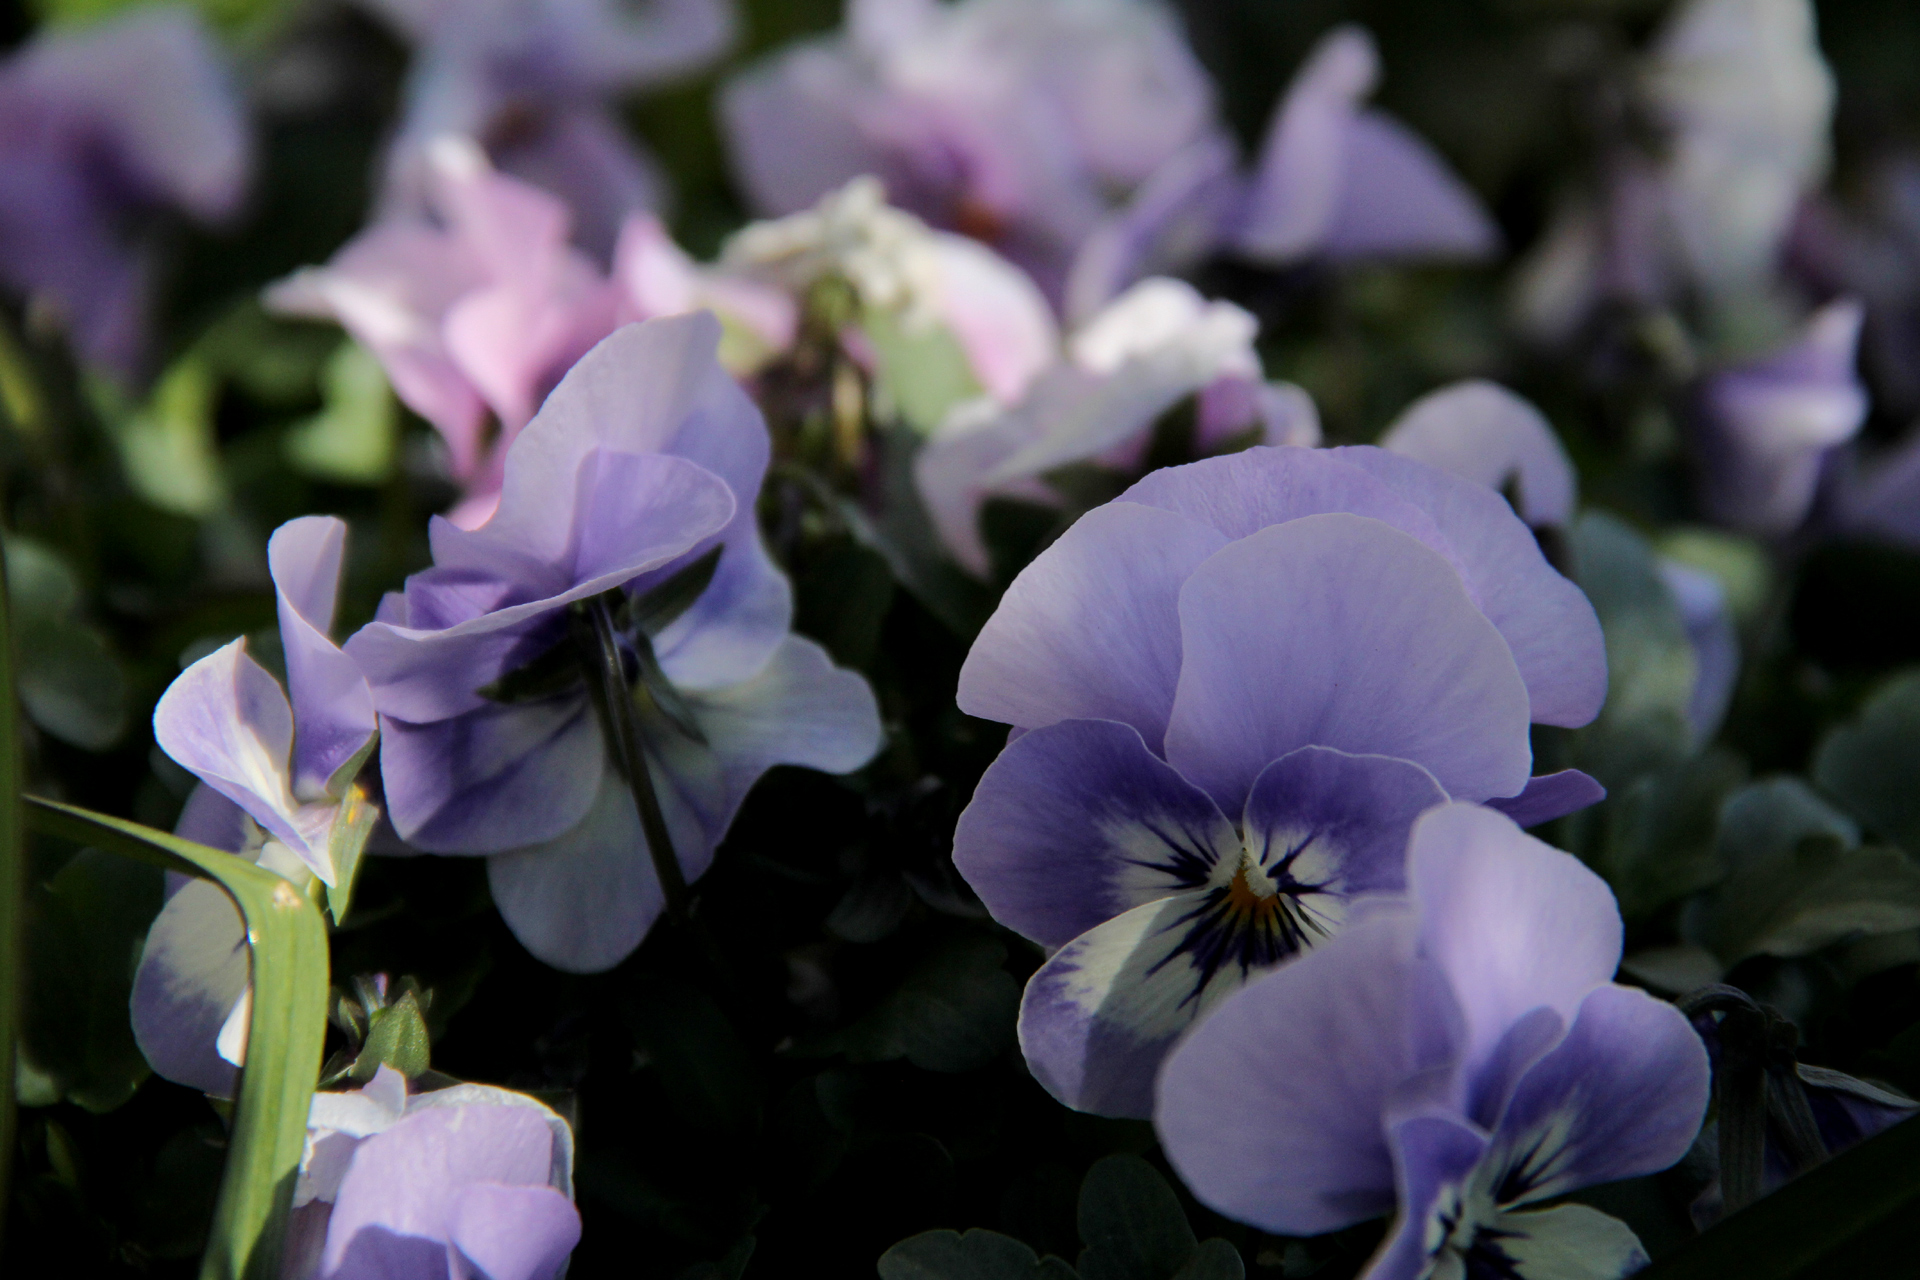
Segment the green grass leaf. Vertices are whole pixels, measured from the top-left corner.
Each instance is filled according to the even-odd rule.
[[[253,1012],[223,1178],[201,1274],[202,1280],[265,1280],[278,1274],[280,1248],[305,1137],[307,1112],[321,1063],[329,988],[328,949],[324,924],[317,906],[285,878],[241,859],[139,824],[49,800],[26,797],[28,824],[37,832],[214,880],[233,898],[247,924],[252,950]]]

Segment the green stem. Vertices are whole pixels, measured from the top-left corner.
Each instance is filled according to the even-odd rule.
[[[574,639],[609,750],[629,785],[653,864],[664,893],[668,913],[676,918],[686,918],[688,887],[668,830],[633,713],[632,695],[608,603],[603,596],[576,604],[571,614]]]
[[[309,1105],[319,1072],[326,1030],[329,987],[328,946],[325,926],[316,904],[285,878],[240,858],[141,825],[36,797],[25,797],[26,821],[37,832],[214,880],[230,895],[243,917],[251,950],[252,1016],[219,1195],[200,1273],[201,1280],[274,1280],[305,1139]]]

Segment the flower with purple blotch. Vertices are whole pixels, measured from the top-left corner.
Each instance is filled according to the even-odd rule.
[[[1764,359],[1713,373],[1699,387],[1695,431],[1704,503],[1713,518],[1744,532],[1782,536],[1798,527],[1811,509],[1829,452],[1855,436],[1866,418],[1869,400],[1854,367],[1864,310],[1857,301],[1842,299],[1815,312],[1791,346]]]
[[[491,1086],[464,1084],[408,1096],[405,1078],[384,1064],[362,1090],[314,1094],[281,1274],[292,1280],[352,1280],[372,1274],[396,1280],[550,1280],[561,1273],[580,1236],[580,1218],[572,1203],[573,1139],[566,1121],[532,1097]]]
[[[1599,788],[1574,771],[1530,780],[1529,721],[1577,726],[1597,714],[1607,680],[1600,629],[1585,596],[1546,563],[1529,531],[1496,493],[1376,448],[1260,448],[1154,473],[1071,527],[1015,580],[969,653],[958,683],[961,709],[1015,726],[1009,744],[983,778],[955,833],[954,861],[998,920],[1054,952],[1027,987],[1019,1030],[1030,1067],[1053,1094],[1077,1109],[1145,1116],[1159,1060],[1197,1018],[1248,978],[1338,933],[1354,894],[1401,887],[1407,829],[1419,812],[1450,798],[1502,801],[1534,823],[1592,802]]]
[[[235,212],[251,167],[246,121],[220,53],[191,8],[138,8],[82,30],[59,29],[41,33],[0,65],[0,278],[60,320],[81,356],[127,378],[137,373],[143,360],[151,266],[146,246],[127,233],[131,224],[167,205],[210,223]]]
[[[1364,1280],[1505,1275],[1520,1280],[1616,1280],[1645,1264],[1646,1254],[1628,1226],[1583,1204],[1542,1205],[1582,1187],[1656,1172],[1687,1153],[1709,1102],[1708,1054],[1683,1015],[1665,1002],[1611,981],[1621,954],[1622,924],[1610,890],[1576,859],[1526,836],[1500,814],[1452,803],[1416,822],[1407,854],[1407,893],[1366,902],[1339,937],[1233,995],[1167,1058],[1154,1117],[1170,1161],[1202,1203],[1265,1230],[1299,1236],[1335,1230],[1398,1209],[1385,1241],[1363,1274]]]
[[[178,822],[177,835],[251,860],[304,886],[318,880],[341,909],[377,811],[355,779],[375,746],[377,726],[371,692],[354,663],[330,638],[347,526],[332,517],[302,517],[278,528],[267,545],[287,672],[287,692],[235,641],[192,664],[164,693],[153,715],[156,740],[166,753],[200,779]],[[158,1074],[220,1096],[232,1096],[236,1066],[243,1064],[251,1004],[250,961],[242,919],[225,891],[208,880],[169,872],[166,902],[147,934],[132,994],[132,1024],[141,1050]]]
[[[715,359],[720,324],[707,313],[625,326],[575,364],[507,454],[500,507],[486,524],[469,531],[437,518],[430,529],[435,566],[414,576],[346,646],[371,683],[383,730],[381,758],[386,800],[398,834],[422,852],[486,856],[495,903],[523,945],[549,964],[578,972],[609,968],[638,946],[674,887],[669,853],[642,833],[655,819],[687,882],[703,874],[745,793],[766,769],[786,762],[842,772],[861,766],[879,746],[878,708],[863,678],[835,667],[820,646],[790,634],[792,591],[761,542],[753,508],[771,451],[763,417]]]

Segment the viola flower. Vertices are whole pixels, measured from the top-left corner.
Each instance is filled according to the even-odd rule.
[[[0,63],[0,279],[61,321],[80,356],[127,379],[137,375],[145,352],[150,269],[148,248],[129,230],[169,207],[205,222],[222,221],[237,209],[251,166],[246,119],[221,55],[191,8],[144,7],[80,29],[45,30]]]
[[[1854,369],[1863,311],[1858,302],[1841,299],[1815,312],[1791,346],[1765,359],[1709,375],[1699,389],[1695,429],[1704,503],[1713,518],[1747,533],[1782,535],[1797,529],[1811,508],[1828,453],[1857,434],[1868,412],[1868,397]]]
[[[1500,250],[1500,234],[1476,197],[1428,144],[1387,112],[1363,106],[1380,79],[1379,54],[1365,29],[1347,24],[1330,32],[1313,48],[1276,108],[1251,174],[1239,175],[1231,146],[1215,136],[1200,139],[1160,169],[1125,208],[1111,215],[1089,236],[1076,258],[1066,292],[1068,315],[1084,316],[1137,279],[1152,272],[1181,270],[1223,249],[1258,264],[1282,268],[1312,259],[1334,261],[1414,259],[1471,261],[1491,257]]]
[[[614,110],[621,96],[692,73],[722,53],[734,38],[734,14],[728,0],[657,0],[644,6],[597,0],[361,0],[415,46],[402,123],[386,160],[385,214],[417,214],[435,205],[432,152],[442,135],[476,138],[499,169],[552,194],[575,213],[580,241],[605,263],[627,216],[662,206],[667,182],[652,158],[636,145]]]
[[[1710,1091],[1707,1053],[1683,1015],[1670,1005],[1610,981],[1621,954],[1622,924],[1610,890],[1576,859],[1528,837],[1500,814],[1452,803],[1419,819],[1407,852],[1407,896],[1370,902],[1338,937],[1231,996],[1172,1053],[1163,1072],[1155,1118],[1168,1159],[1200,1200],[1226,1215],[1279,1234],[1318,1235],[1391,1211],[1396,1217],[1363,1280],[1490,1275],[1529,1280],[1624,1277],[1648,1260],[1630,1227],[1583,1204],[1543,1205],[1573,1190],[1665,1169],[1687,1152],[1699,1129]]]
[[[333,517],[303,517],[280,527],[267,544],[288,678],[287,692],[247,652],[239,639],[192,664],[164,693],[153,715],[156,740],[168,755],[199,778],[175,830],[187,839],[246,858],[305,886],[315,878],[344,901],[354,866],[378,812],[354,780],[374,746],[377,726],[371,692],[351,659],[329,640],[347,527]],[[166,903],[148,931],[132,993],[132,1021],[140,1049],[158,1074],[218,1096],[232,1096],[236,1067],[243,1064],[251,1002],[250,961],[242,918],[224,891],[208,880],[169,872]]]
[[[996,493],[1058,506],[1063,500],[1042,478],[1058,467],[1092,461],[1118,472],[1138,472],[1156,420],[1188,396],[1197,396],[1194,447],[1203,454],[1251,432],[1266,444],[1312,446],[1320,442],[1318,415],[1307,393],[1289,384],[1264,382],[1253,343],[1258,323],[1231,302],[1208,301],[1183,281],[1157,277],[1140,283],[1115,300],[1073,335],[1064,355],[1013,404],[982,400],[954,410],[915,460],[915,482],[940,537],[959,565],[980,578],[989,574],[988,552],[978,526],[985,500]]]
[[[1221,135],[1210,81],[1188,47],[1172,10],[1149,0],[1081,0],[1037,5],[1016,0],[854,0],[844,32],[791,47],[750,68],[727,84],[720,106],[736,175],[757,211],[768,217],[800,212],[861,173],[877,176],[897,203],[941,227],[974,234],[1028,270],[1051,293],[1057,293],[1073,253],[1114,202],[1199,138]]]
[[[1155,1070],[1170,1046],[1208,1009],[1251,976],[1340,932],[1355,894],[1401,887],[1407,827],[1420,812],[1449,798],[1506,801],[1537,822],[1592,802],[1597,788],[1577,772],[1530,780],[1529,721],[1576,726],[1596,715],[1606,690],[1601,631],[1585,596],[1546,564],[1531,534],[1496,493],[1376,448],[1261,448],[1156,472],[1079,520],[1017,577],[975,642],[958,679],[961,710],[1015,727],[957,825],[953,859],[995,918],[1054,953],[1028,985],[1020,1021],[1021,1042],[1035,1076],[1068,1106],[1111,1114],[1148,1115]]]
[[[664,899],[633,796],[641,781],[624,776],[603,732],[574,647],[575,605],[609,615],[650,776],[686,881],[703,874],[745,793],[765,769],[784,762],[843,772],[859,767],[877,750],[880,730],[873,695],[858,675],[835,668],[821,647],[791,634],[792,592],[761,543],[753,509],[771,449],[762,416],[714,357],[721,327],[706,314],[624,326],[575,365],[507,453],[500,507],[486,524],[468,531],[437,517],[430,530],[435,566],[414,576],[346,646],[370,681],[383,728],[382,771],[391,818],[401,837],[423,852],[486,856],[495,902],[520,941],[544,961],[575,972],[607,969],[635,948],[662,909]],[[602,597],[624,590],[617,609]]]
[[[1661,557],[1654,567],[1675,601],[1696,660],[1696,679],[1686,715],[1695,745],[1702,746],[1715,736],[1725,716],[1737,684],[1740,666],[1740,647],[1725,587],[1715,575],[1673,559]]]
[[[494,170],[473,142],[450,135],[441,137],[423,158],[428,214],[379,221],[339,251],[326,267],[303,269],[267,290],[268,307],[285,313],[335,320],[380,360],[400,398],[438,430],[448,449],[450,469],[468,495],[452,516],[464,528],[483,523],[497,502],[506,450],[568,368],[622,322],[717,305],[744,318],[736,327],[779,347],[791,339],[792,319],[783,314],[784,300],[747,282],[718,280],[687,262],[649,215],[640,215],[622,231],[613,281],[569,241],[574,221],[567,205],[541,190]]]
[[[856,326],[884,318],[911,335],[943,329],[959,346],[975,381],[986,394],[1002,403],[1017,398],[1053,357],[1058,338],[1052,314],[1037,288],[1019,269],[967,237],[934,230],[913,215],[888,204],[886,190],[872,177],[859,177],[822,197],[814,207],[784,218],[751,224],[731,238],[722,253],[722,266],[735,276],[775,285],[801,303],[822,283],[844,283],[857,305]],[[871,362],[870,349],[853,352]]]
[[[1531,403],[1498,384],[1481,379],[1467,379],[1433,391],[1406,408],[1379,440],[1381,447],[1497,491],[1512,489],[1517,512],[1533,528],[1563,528],[1571,521],[1577,504],[1577,479],[1570,459],[1543,415]]]
[[[561,1273],[580,1236],[580,1218],[572,1203],[573,1139],[566,1121],[533,1098],[503,1089],[469,1083],[408,1096],[405,1078],[384,1064],[363,1090],[314,1094],[282,1272],[295,1280],[332,1280],[372,1274],[420,1280],[486,1275],[491,1280],[550,1280]]]

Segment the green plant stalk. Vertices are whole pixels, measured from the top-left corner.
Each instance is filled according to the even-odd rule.
[[[4,558],[0,556],[0,1237],[4,1234],[16,1133],[15,1056],[20,1024],[23,977],[22,908],[25,885],[24,846],[20,803],[22,764],[6,576]]]
[[[252,954],[253,999],[246,1058],[233,1111],[227,1157],[200,1280],[271,1280],[278,1275],[279,1257],[304,1142],[310,1100],[319,1072],[327,1022],[329,975],[327,934],[318,906],[287,879],[237,857],[135,823],[36,797],[25,797],[27,823],[34,831],[214,880],[232,897],[243,917]]]
[[[575,606],[573,623],[579,655],[608,746],[628,782],[655,870],[663,889],[668,913],[677,919],[686,918],[688,890],[657,795],[633,714],[632,699],[610,612],[605,598],[595,598]]]

